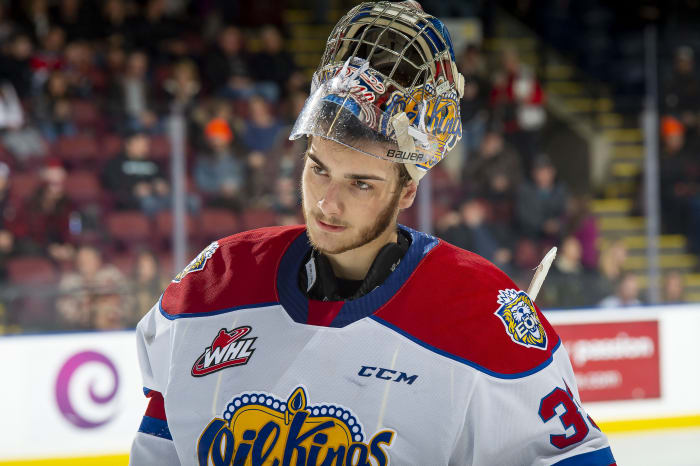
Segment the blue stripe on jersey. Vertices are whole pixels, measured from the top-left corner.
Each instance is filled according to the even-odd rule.
[[[552,465],[553,466],[608,466],[616,463],[611,450],[609,446],[608,448],[598,450],[582,454],[567,458]]]
[[[372,314],[370,318],[382,325],[387,327],[423,347],[431,351],[453,360],[469,366],[491,376],[503,379],[515,379],[525,377],[534,374],[547,367],[553,360],[553,355],[561,344],[561,338],[552,350],[549,358],[539,365],[530,370],[512,374],[506,374],[493,371],[486,368],[474,362],[467,360],[435,347],[417,338],[398,327]]]
[[[399,290],[413,273],[420,262],[439,242],[437,238],[411,229],[402,225],[398,226],[411,236],[411,245],[396,269],[381,285],[365,295],[357,299],[346,301],[330,326],[337,328],[343,327],[372,314],[389,301]],[[280,303],[295,322],[305,324],[308,320],[308,299],[299,288],[298,279],[303,260],[307,257],[310,247],[307,233],[303,232],[289,247],[282,257],[277,276],[277,286]]]
[[[162,438],[169,440],[172,440],[172,438],[168,425],[166,421],[148,416],[144,416],[138,431],[147,434]]]
[[[273,306],[280,304],[276,302],[250,304],[206,312],[170,314],[162,307],[162,295],[158,302],[158,306],[161,313],[164,317],[170,320],[173,320],[181,318],[204,317],[212,316],[222,314],[239,310]]]

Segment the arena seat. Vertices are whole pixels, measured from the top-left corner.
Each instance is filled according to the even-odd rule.
[[[213,241],[217,239],[225,237],[240,231],[240,223],[234,213],[225,209],[215,209],[212,208],[202,211],[200,223],[202,237],[207,241]]]
[[[252,208],[244,211],[242,217],[244,229],[246,230],[276,225],[277,221],[277,215],[273,210],[261,208]]]
[[[52,262],[47,259],[40,257],[20,257],[8,261],[7,265],[8,277],[10,282],[15,284],[34,285],[49,285],[57,283],[58,279],[58,273]]]
[[[121,242],[127,246],[136,243],[150,243],[152,236],[152,229],[151,224],[146,216],[141,211],[124,211],[120,212],[114,212],[108,215],[106,219],[106,224],[108,233],[112,239]]]
[[[79,204],[83,204],[91,202],[100,202],[102,198],[102,189],[98,178],[93,172],[86,170],[77,170],[68,173],[66,184],[66,193],[70,199]]]

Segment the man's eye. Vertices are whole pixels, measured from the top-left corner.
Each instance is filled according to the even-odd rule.
[[[319,166],[317,165],[315,165],[311,167],[311,168],[315,175],[325,175],[326,173],[326,171]]]
[[[356,182],[355,180],[355,186],[359,189],[365,191],[367,191],[373,189],[372,185],[366,183],[362,181],[357,180]]]

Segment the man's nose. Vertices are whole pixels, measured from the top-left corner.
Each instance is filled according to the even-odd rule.
[[[340,187],[337,183],[331,182],[328,186],[323,196],[318,203],[319,208],[326,217],[335,216],[339,215],[342,211],[342,205],[340,199]]]

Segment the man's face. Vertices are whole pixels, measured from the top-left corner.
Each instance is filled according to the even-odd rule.
[[[412,183],[402,189],[398,188],[398,170],[394,163],[368,156],[329,140],[314,137],[309,147],[302,177],[302,206],[310,241],[315,248],[326,254],[338,254],[358,248],[378,238],[394,228],[399,209],[410,207],[416,192]]]

